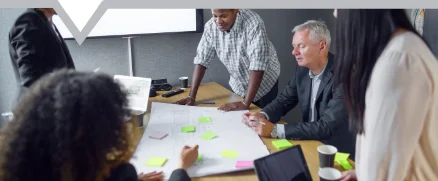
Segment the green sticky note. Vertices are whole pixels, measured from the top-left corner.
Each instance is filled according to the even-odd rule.
[[[199,161],[203,158],[202,157],[201,153],[198,153],[198,156],[196,161],[198,162]]]
[[[285,149],[293,146],[294,145],[287,140],[285,139],[281,139],[279,140],[272,141],[272,143],[276,148],[280,150],[281,149]]]
[[[204,123],[211,122],[211,118],[209,117],[200,117],[202,118],[198,118],[198,122],[200,123]]]
[[[163,157],[152,157],[147,161],[146,165],[148,166],[157,167],[162,167],[167,160],[167,158]]]
[[[341,160],[340,163],[341,167],[346,170],[351,170],[352,168],[352,167],[348,161],[349,160]]]
[[[205,140],[209,140],[215,138],[216,136],[216,134],[211,131],[207,132],[200,136],[202,138]]]
[[[235,158],[238,154],[238,152],[237,151],[229,150],[224,150],[221,154],[222,157],[229,158]]]
[[[195,126],[186,126],[181,128],[181,132],[194,132],[195,130]]]
[[[335,156],[335,161],[340,164],[341,164],[341,161],[346,160],[347,160],[350,154],[348,153],[337,152]]]

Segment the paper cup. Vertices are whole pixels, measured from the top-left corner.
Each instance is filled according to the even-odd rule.
[[[339,181],[342,175],[340,171],[334,168],[328,167],[324,167],[326,168],[320,168],[320,170],[318,172],[319,178],[320,176],[320,181]]]
[[[337,148],[331,145],[320,145],[322,146],[318,146],[317,149],[319,154],[319,158],[320,168],[329,167],[334,167],[334,161],[335,155],[337,152],[338,151]]]
[[[180,77],[179,79],[180,83],[180,87],[183,88],[187,88],[188,86],[188,77]]]

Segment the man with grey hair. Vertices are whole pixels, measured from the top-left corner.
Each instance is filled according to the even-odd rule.
[[[354,158],[355,152],[355,138],[354,134],[349,132],[348,127],[348,116],[342,92],[340,88],[335,86],[332,78],[333,74],[333,64],[334,58],[333,54],[329,53],[329,47],[331,39],[329,30],[324,22],[320,21],[311,20],[295,27],[292,31],[294,34],[292,43],[294,48],[292,52],[296,59],[298,64],[294,76],[279,96],[259,112],[248,112],[243,115],[243,119],[246,124],[251,127],[261,136],[268,137],[292,139],[297,140],[319,140],[326,144],[332,145],[338,148],[338,151],[351,153],[351,158]],[[276,124],[285,115],[297,105],[300,102],[302,113],[302,118],[301,122],[293,121],[286,125]]]

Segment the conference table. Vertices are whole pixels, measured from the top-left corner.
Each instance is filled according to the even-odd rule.
[[[215,82],[201,84],[198,90],[197,98],[197,102],[208,102],[212,101],[216,104],[197,104],[194,106],[213,107],[218,107],[227,103],[239,101],[243,101],[243,98],[233,93],[229,90]],[[307,163],[313,180],[319,180],[318,172],[319,166],[319,159],[317,147],[323,143],[313,140],[304,141],[288,140],[294,145],[301,145],[303,153]],[[208,176],[191,179],[195,181],[229,181],[233,180],[252,181],[258,180],[254,170],[252,168],[251,170],[241,171],[222,174]],[[139,141],[149,121],[151,104],[152,102],[171,103],[186,97],[189,96],[190,88],[186,88],[185,92],[174,96],[166,98],[160,96],[168,91],[158,91],[157,96],[149,98],[148,105],[148,109],[143,118],[143,127],[139,128],[141,133],[136,141]],[[260,137],[266,146],[269,152],[272,153],[279,151],[272,145],[272,141],[277,139]],[[251,103],[249,111],[253,112],[260,111],[260,108]],[[334,167],[341,171],[345,171],[336,162]],[[354,169],[355,165],[352,160],[348,160]],[[139,117],[134,117],[133,119],[139,119]],[[133,120],[138,121],[140,120]]]

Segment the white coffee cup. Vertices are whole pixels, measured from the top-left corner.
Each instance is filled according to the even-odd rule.
[[[342,175],[342,173],[338,170],[334,168],[330,167],[319,168],[318,174],[320,178],[321,181],[339,181]]]
[[[331,155],[332,154],[336,154],[338,150],[337,149],[337,148],[331,145],[322,145],[317,147],[318,152],[322,153],[323,154],[327,154]]]

